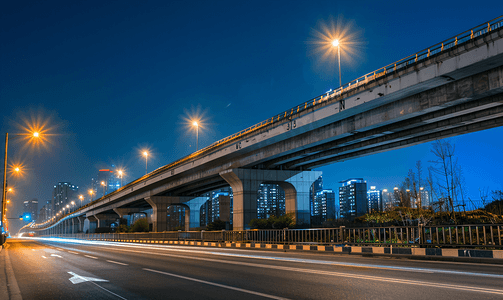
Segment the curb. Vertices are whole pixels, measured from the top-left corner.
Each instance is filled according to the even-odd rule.
[[[306,245],[288,245],[278,244],[244,243],[210,242],[186,241],[170,241],[148,240],[128,240],[98,239],[96,240],[136,243],[178,245],[199,246],[229,248],[270,250],[297,251],[323,253],[332,253],[369,256],[380,256],[397,257],[427,260],[444,260],[468,262],[477,262],[503,264],[503,250],[456,249],[450,248],[414,248],[392,247],[351,246],[338,245],[334,246]]]

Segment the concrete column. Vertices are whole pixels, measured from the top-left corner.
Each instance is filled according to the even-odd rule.
[[[121,219],[125,216],[128,215],[128,216],[135,213],[143,213],[144,208],[115,208],[112,210],[118,214]],[[128,224],[127,224],[128,226],[131,225],[131,218],[127,218]],[[146,218],[146,214],[145,212],[145,216]]]
[[[294,171],[272,170],[244,169],[230,169],[220,173],[221,177],[228,182],[232,189],[233,193],[233,229],[238,230],[249,229],[249,224],[251,220],[257,217],[257,192],[261,183],[274,183],[280,185],[285,191],[286,213],[294,213],[296,222],[303,224],[310,224],[309,190],[312,184],[322,173],[318,171]]]
[[[97,224],[98,220],[96,219],[94,215],[86,215],[86,219],[84,221],[83,231],[85,233],[87,230],[88,232],[89,233],[94,233],[96,228],[97,228]]]
[[[285,190],[285,209],[287,214],[292,213],[295,215],[296,223],[300,225],[304,224],[306,225],[310,225],[310,219],[311,215],[310,208],[310,190],[314,182],[322,175],[322,171],[304,171],[291,177],[283,182],[276,183]]]
[[[76,230],[80,233],[85,232],[83,231],[84,223],[86,218],[84,217],[79,217],[81,216],[77,217],[78,221],[79,221],[78,226],[78,230]]]
[[[208,200],[208,197],[197,197],[185,203],[189,206],[190,212],[190,221],[189,228],[199,228],[200,226],[200,209],[203,204]]]
[[[110,224],[116,221],[119,217],[118,215],[112,214],[97,214],[93,216],[97,219],[97,226],[98,228],[102,227],[106,227],[110,226]]]
[[[186,207],[185,220],[185,227],[188,231],[190,224],[190,207],[184,203],[193,199],[192,197],[176,196],[151,196],[144,199],[152,206],[153,210],[153,214],[152,218],[153,224],[153,231],[158,232],[167,231],[167,207],[171,205],[182,205]]]

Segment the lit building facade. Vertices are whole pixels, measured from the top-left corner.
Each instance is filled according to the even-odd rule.
[[[98,198],[101,197],[118,189],[121,187],[121,181],[119,173],[115,170],[113,164],[111,169],[100,169],[95,181],[93,178],[93,189]]]
[[[276,184],[260,184],[260,187],[257,193],[257,219],[266,219],[272,216],[280,216],[285,214],[285,194],[283,189]]]
[[[368,207],[368,212],[381,211],[383,211],[383,207],[382,194],[381,190],[377,190],[375,186],[371,186],[371,188],[367,191]]]
[[[432,206],[431,199],[429,192],[425,189],[421,187],[419,192],[421,204],[422,208],[429,208]]]
[[[39,211],[38,220],[43,222],[52,217],[52,200],[47,200],[40,210]]]
[[[341,218],[350,219],[363,215],[367,212],[368,207],[367,200],[367,185],[365,181],[361,178],[352,178],[344,181],[341,181],[342,185],[339,189],[339,194],[340,212]]]
[[[62,208],[71,203],[71,201],[78,201],[78,186],[72,184],[68,182],[60,182],[54,186],[53,194],[53,198],[51,210],[52,216],[53,216],[62,209]]]

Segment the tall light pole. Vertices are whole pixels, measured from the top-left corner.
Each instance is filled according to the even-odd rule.
[[[90,202],[94,201],[93,200],[93,196],[94,192],[91,188],[88,192],[90,194],[91,198]]]
[[[82,202],[84,198],[84,196],[83,195],[79,195],[79,199],[81,204],[80,207],[82,207]]]
[[[102,181],[101,184],[103,187],[103,196],[105,196],[105,191],[106,185],[104,181]]]
[[[5,138],[4,162],[3,182],[2,199],[1,214],[0,231],[0,235],[2,235],[3,228],[5,227],[5,223],[7,219],[5,215],[6,203],[7,181],[7,168],[8,158],[7,160],[8,154],[8,143],[9,135],[7,132]],[[32,132],[31,135],[35,138],[39,138],[39,132]],[[3,244],[3,237],[0,237],[0,244]],[[27,134],[15,134],[15,136],[20,136],[25,135]],[[19,168],[16,168],[16,172],[19,172]]]
[[[340,50],[340,43],[338,39],[337,39],[333,41],[332,44],[335,48],[336,46],[338,50],[338,57],[339,75],[339,86],[342,86],[341,68]]]
[[[121,170],[118,171],[121,181],[121,188],[122,186],[123,171]]]
[[[192,125],[196,127],[196,151],[198,151],[198,131],[199,125],[197,121],[193,121]]]
[[[146,174],[148,174],[148,173],[147,169],[148,171],[147,165],[148,167],[148,152],[146,151],[144,151],[143,154],[145,156],[146,168]]]

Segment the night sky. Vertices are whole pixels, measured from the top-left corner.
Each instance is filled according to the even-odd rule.
[[[341,24],[353,39],[352,49],[342,58],[342,78],[344,83],[444,40],[498,16],[501,1],[484,1],[484,5],[464,5],[462,1],[395,1],[247,1],[124,1],[4,1],[1,6],[0,81],[2,150],[5,133],[14,134],[35,121],[45,125],[48,141],[38,148],[26,147],[22,139],[9,139],[9,163],[24,163],[24,177],[9,177],[9,185],[16,189],[10,211],[17,217],[22,211],[22,201],[35,198],[42,202],[51,199],[54,184],[64,181],[78,185],[84,195],[100,168],[108,168],[113,164],[126,170],[125,183],[145,174],[145,162],[139,151],[149,148],[148,170],[153,170],[195,151],[195,134],[186,120],[200,115],[204,122],[199,133],[200,148],[270,117],[339,85],[335,57],[326,58],[318,49],[316,34],[332,22]],[[431,144],[415,146],[323,167],[325,187],[337,189],[341,180],[360,176],[379,189],[399,185],[417,160],[422,160],[425,170],[433,158],[430,152]],[[464,174],[467,196],[479,200],[479,188],[491,190],[503,189],[502,170],[503,127],[448,139],[456,145],[456,153]],[[11,230],[17,227],[13,221]]]

